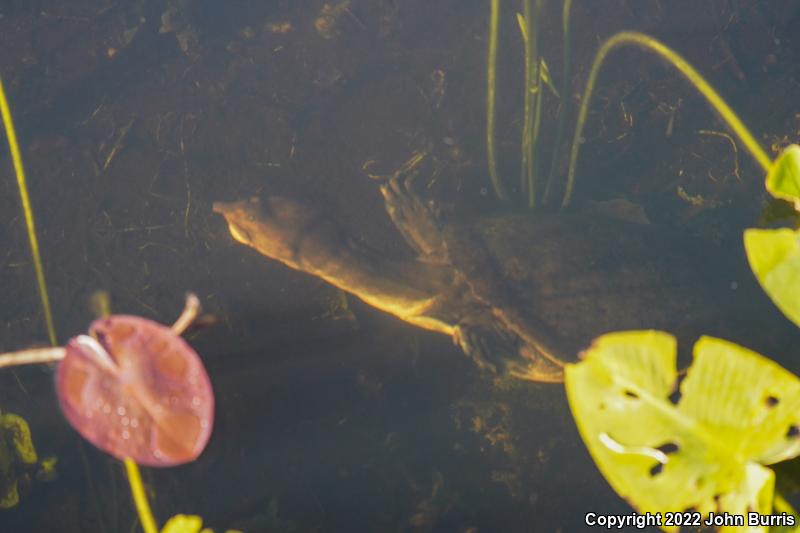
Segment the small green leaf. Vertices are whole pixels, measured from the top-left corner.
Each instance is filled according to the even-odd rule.
[[[766,189],[774,196],[786,200],[794,204],[796,210],[800,211],[800,146],[793,144],[784,149],[777,159],[773,162],[766,178]]]
[[[560,98],[560,95],[552,80],[549,70],[549,68],[543,56],[540,60],[540,74],[542,82],[550,89],[552,93],[556,98]]]
[[[694,361],[678,391],[679,376],[676,367],[676,342],[674,336],[658,331],[632,331],[607,334],[596,339],[580,363],[568,365],[565,372],[565,381],[569,402],[580,433],[598,467],[615,490],[640,512],[673,512],[693,509],[705,514],[711,511],[745,515],[749,510],[768,515],[772,510],[775,474],[764,465],[800,455],[800,379],[763,356],[732,343],[709,337],[702,337],[694,346]],[[767,527],[749,527],[745,531],[766,532]],[[664,531],[677,531],[677,527],[663,527]]]
[[[50,482],[55,481],[58,477],[56,466],[58,462],[58,458],[54,456],[49,456],[42,459],[39,464],[39,468],[35,475],[36,480],[42,482]]]
[[[516,16],[517,20],[520,30],[522,38],[524,43],[527,43],[528,39],[527,27],[527,23],[524,17],[521,13],[517,13]]]
[[[187,515],[179,514],[170,518],[161,530],[161,533],[213,533],[212,529],[206,528],[201,529],[203,521],[201,517],[196,515]],[[242,533],[240,530],[229,530],[224,533]]]
[[[786,228],[780,229],[749,229],[744,232],[744,240],[746,252],[751,268],[762,287],[776,305],[791,321],[800,327],[800,232],[796,232]]]

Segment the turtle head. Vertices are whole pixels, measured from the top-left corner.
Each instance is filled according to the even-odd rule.
[[[303,230],[309,228],[318,217],[312,209],[290,199],[278,196],[273,196],[263,200],[256,197],[235,202],[214,202],[213,211],[223,216],[227,222],[230,233],[235,240],[255,249],[264,255],[276,259],[296,268],[296,257],[297,249]]]

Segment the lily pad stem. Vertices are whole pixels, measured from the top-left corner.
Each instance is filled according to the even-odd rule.
[[[747,149],[759,165],[767,172],[771,165],[771,159],[731,108],[725,102],[722,98],[700,74],[681,56],[673,50],[651,37],[638,32],[625,31],[616,34],[605,41],[598,52],[592,65],[586,87],[582,99],[571,149],[566,189],[562,202],[562,208],[567,207],[570,203],[574,187],[576,164],[589,104],[600,68],[608,55],[614,49],[623,45],[635,45],[655,53],[675,67],[706,99]]]
[[[0,368],[33,364],[39,364],[57,362],[63,359],[66,355],[66,349],[63,347],[49,347],[45,348],[33,348],[19,351],[0,354]],[[172,331],[177,335],[181,335],[192,323],[195,320],[201,309],[201,305],[197,296],[190,292],[186,294],[185,306],[181,314],[171,327]],[[78,336],[77,339],[84,337],[93,340],[90,336]],[[104,350],[101,346],[99,350]]]
[[[145,533],[158,533],[158,529],[147,498],[141,479],[140,471],[136,462],[129,458],[125,458],[124,462],[135,507],[139,516],[142,527]]]

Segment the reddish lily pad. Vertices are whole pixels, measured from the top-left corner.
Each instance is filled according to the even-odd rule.
[[[92,322],[88,335],[80,335],[70,340],[66,347],[66,354],[57,371],[56,383],[61,407],[67,419],[80,434],[96,446],[119,459],[129,457],[140,464],[150,466],[170,466],[190,462],[197,458],[207,443],[213,426],[214,398],[208,375],[196,352],[178,335],[169,328],[144,318],[124,315],[114,315]]]

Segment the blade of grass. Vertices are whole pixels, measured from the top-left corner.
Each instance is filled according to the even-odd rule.
[[[491,0],[490,9],[490,22],[487,61],[487,129],[486,133],[487,155],[490,178],[496,196],[503,201],[506,197],[505,190],[498,176],[495,146],[495,108],[497,48],[499,25],[499,0]]]
[[[541,107],[541,86],[538,25],[541,8],[541,0],[537,0],[534,8],[532,0],[523,0],[523,15],[517,15],[524,46],[525,74],[523,120],[521,147],[521,190],[529,208],[534,208],[536,204],[536,143]]]
[[[549,67],[544,57],[542,57],[540,63],[541,77],[540,75],[542,87],[547,87],[550,91],[556,98],[560,99],[560,94],[558,90],[555,86],[553,82],[549,71]]]
[[[542,65],[543,58],[541,61],[537,61],[536,82],[536,92],[534,110],[534,121],[532,134],[530,162],[528,207],[533,210],[536,206],[537,200],[537,196],[536,192],[538,187],[540,165],[538,155],[543,99],[544,95],[542,77],[543,70]],[[537,0],[537,8],[534,16],[538,22],[541,9],[541,2]],[[537,21],[534,26],[536,30],[536,36],[540,34]]]
[[[558,164],[560,149],[566,129],[566,123],[572,107],[571,84],[572,57],[571,50],[571,28],[570,21],[572,0],[564,0],[562,15],[562,31],[563,49],[561,91],[561,103],[552,152],[550,166],[542,203],[547,204],[550,200],[554,178]]]
[[[532,123],[531,117],[532,113],[532,77],[530,59],[532,48],[530,31],[531,11],[531,0],[523,0],[523,14],[517,13],[517,19],[523,40],[524,54],[524,88],[523,121],[520,151],[520,190],[527,202],[528,194],[528,176],[529,172]]]
[[[543,4],[543,0],[537,0],[533,5],[531,0],[523,0],[523,15],[517,16],[520,27],[524,45],[525,69],[524,115],[521,148],[521,189],[524,194],[528,208],[535,209],[537,201],[537,188],[539,163],[537,156],[543,95],[542,86],[542,59],[539,53],[540,37],[539,22]]]
[[[49,298],[45,280],[35,228],[34,218],[28,191],[23,164],[10,109],[1,78],[0,79],[0,110],[17,180],[20,198],[26,226],[31,255],[34,266],[37,285],[46,324],[49,340],[54,347],[58,344],[54,326]]]

